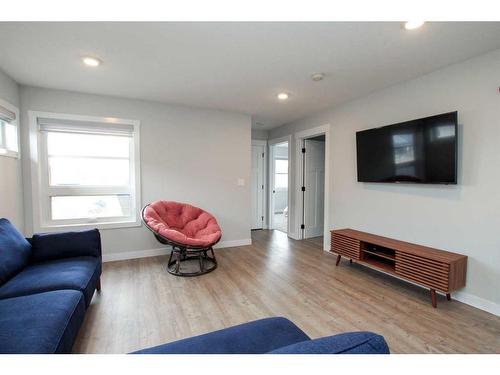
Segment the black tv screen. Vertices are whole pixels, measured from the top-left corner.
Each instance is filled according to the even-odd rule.
[[[357,152],[357,162],[358,182],[364,182],[395,183],[400,182],[439,184],[457,184],[457,111],[433,116],[362,131],[356,132]]]

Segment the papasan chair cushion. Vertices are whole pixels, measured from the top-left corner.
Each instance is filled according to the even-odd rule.
[[[146,224],[152,231],[168,240],[182,245],[198,247],[209,247],[218,242],[222,234],[221,230],[215,218],[207,212],[201,209],[185,203],[181,203],[173,201],[166,201],[160,200],[150,204],[143,210],[143,219]]]

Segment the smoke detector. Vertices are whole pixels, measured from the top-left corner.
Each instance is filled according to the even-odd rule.
[[[324,79],[325,75],[324,73],[315,73],[311,75],[311,79],[316,82],[321,81]]]

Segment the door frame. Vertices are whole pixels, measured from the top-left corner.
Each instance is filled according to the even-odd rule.
[[[262,178],[264,188],[262,194],[262,214],[264,218],[262,225],[262,229],[268,229],[268,218],[266,214],[267,210],[267,175],[268,153],[267,140],[258,140],[252,139],[251,144],[253,146],[263,146],[264,150],[263,171],[262,169],[263,179]]]
[[[303,203],[303,196],[301,191],[304,173],[304,164],[302,156],[302,146],[305,139],[321,135],[325,135],[325,174],[324,197],[324,224],[323,235],[324,239],[323,246],[324,250],[328,251],[330,246],[329,241],[329,203],[330,181],[330,124],[326,124],[321,126],[316,127],[297,132],[294,134],[295,142],[296,167],[295,172],[296,176],[294,189],[298,193],[295,197],[295,208],[294,213],[295,221],[295,225],[298,235],[298,239],[304,239],[304,232],[301,228],[304,210]]]
[[[287,234],[289,237],[291,228],[290,221],[291,216],[290,211],[291,198],[292,176],[291,172],[292,140],[292,135],[272,139],[267,141],[269,150],[268,165],[269,176],[268,193],[268,228],[273,230],[273,219],[274,213],[272,212],[274,204],[274,198],[272,192],[274,184],[274,154],[272,148],[275,145],[281,143],[288,142],[288,184],[287,199],[288,207]]]

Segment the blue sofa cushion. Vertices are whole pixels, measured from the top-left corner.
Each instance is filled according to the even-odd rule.
[[[31,245],[17,230],[7,219],[1,217],[0,222],[0,286],[20,271],[28,264],[31,256]]]
[[[271,354],[389,354],[389,349],[383,337],[379,335],[369,332],[351,332],[312,340],[298,343],[287,346],[271,351]]]
[[[309,339],[309,337],[295,325],[290,321],[284,318],[277,317],[263,319],[243,324],[198,336],[193,337],[138,351],[133,354],[262,354],[278,348]]]
[[[35,234],[31,239],[33,257],[33,261],[36,262],[72,257],[88,256],[101,257],[101,243],[100,232],[96,229],[81,231],[53,233]]]
[[[0,299],[15,297],[49,291],[67,289],[80,291],[84,294],[86,306],[90,304],[96,285],[101,273],[101,263],[100,258],[90,257],[76,257],[31,264],[18,274],[0,287]]]
[[[62,290],[0,300],[0,353],[21,354],[64,353],[70,353],[76,336],[84,318],[85,310],[84,298],[81,292],[70,290]]]

